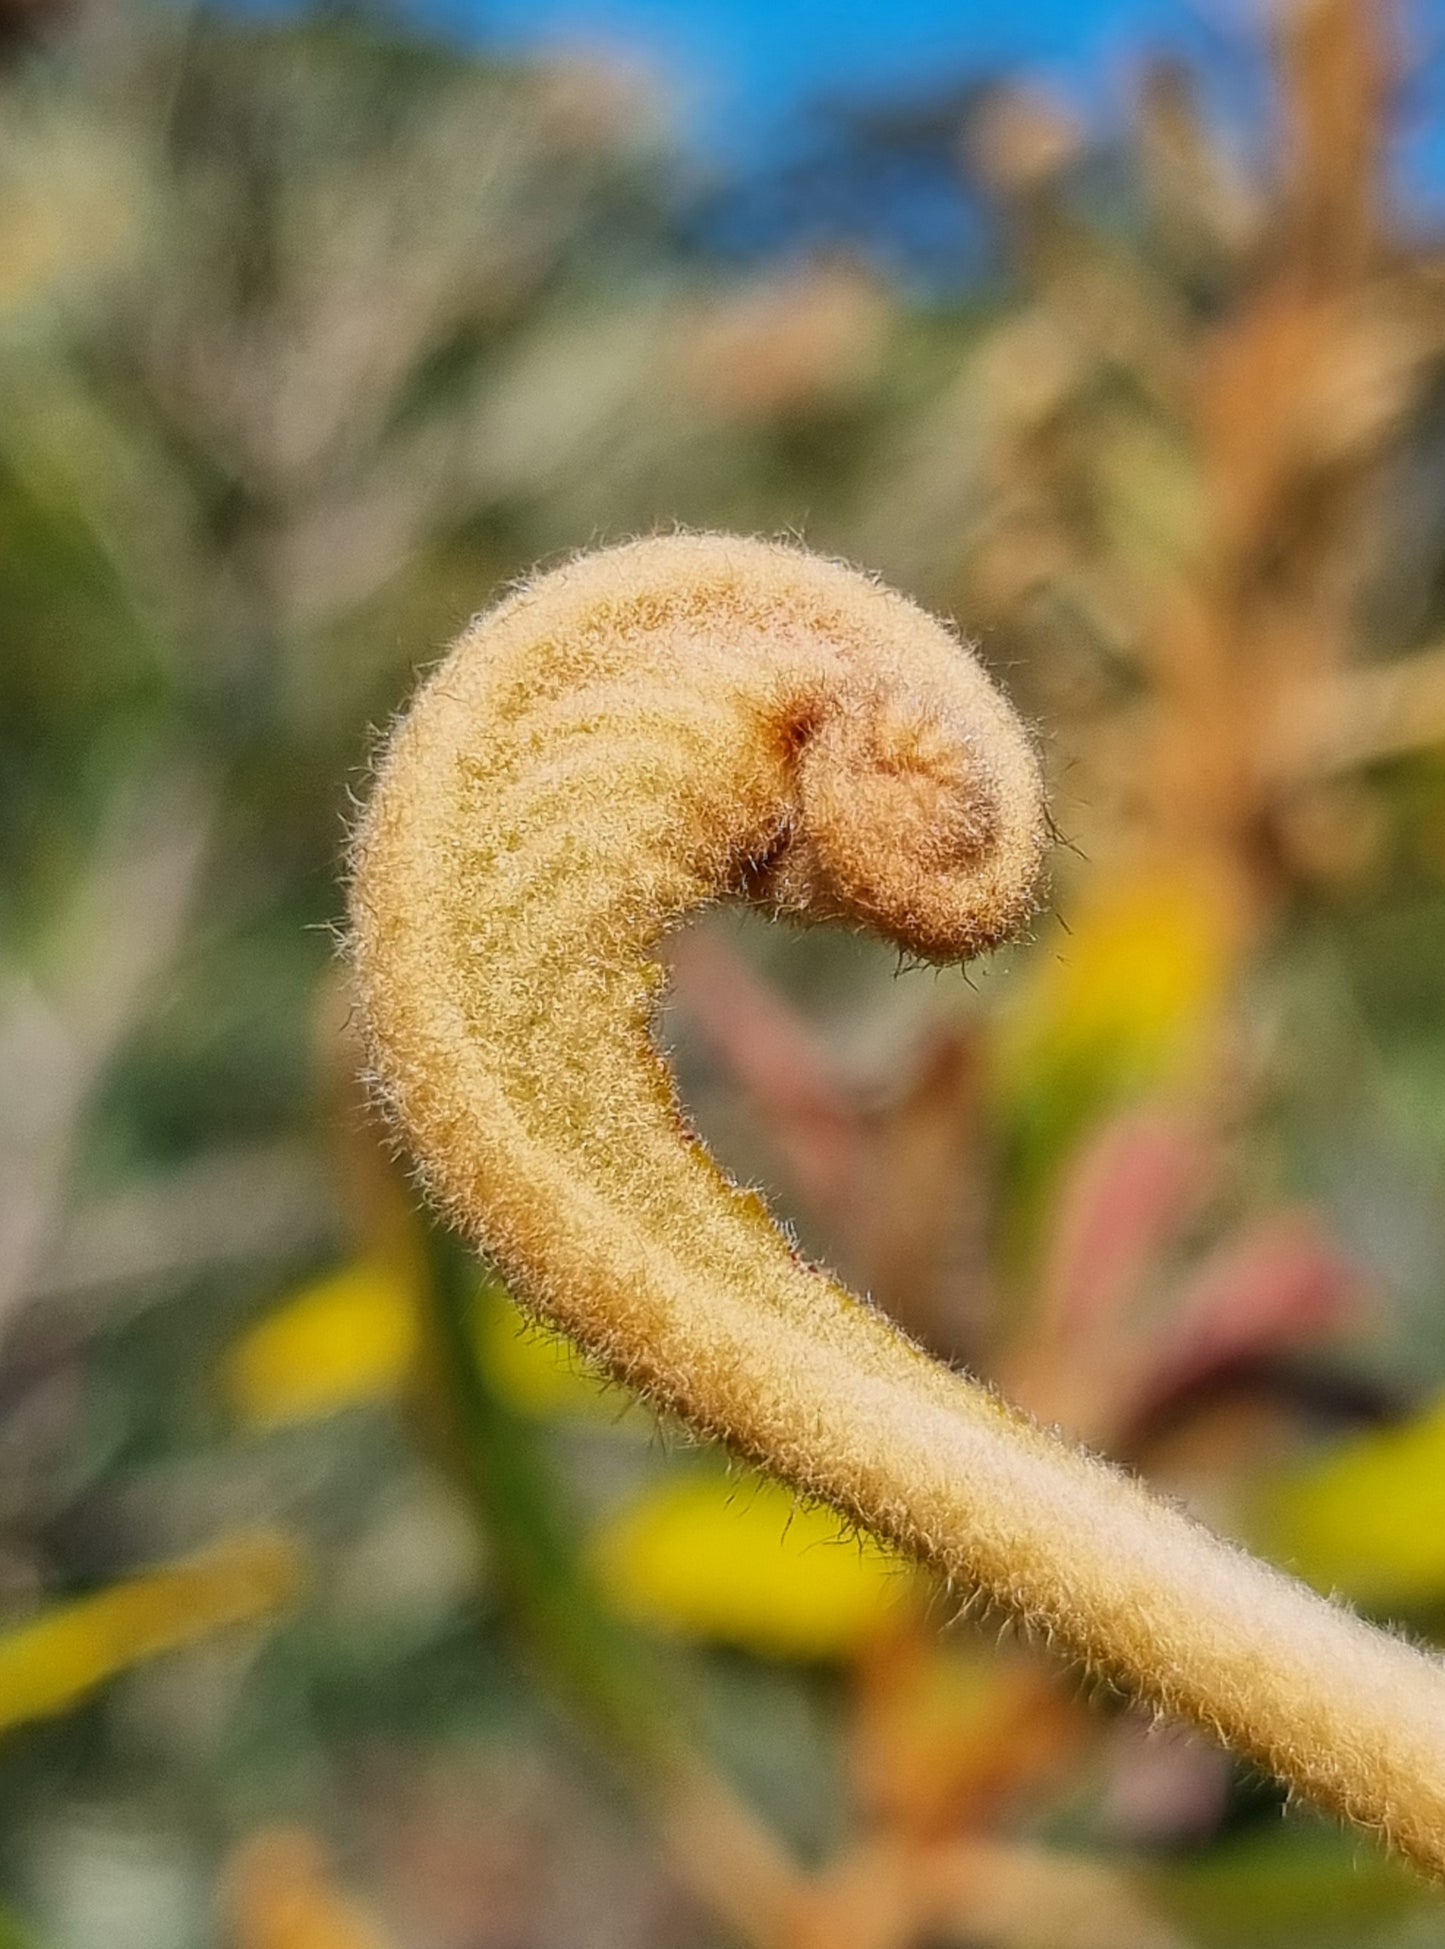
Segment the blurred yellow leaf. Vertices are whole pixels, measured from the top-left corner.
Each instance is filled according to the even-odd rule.
[[[127,1667],[221,1629],[264,1615],[291,1600],[301,1583],[302,1559],[296,1543],[276,1532],[239,1535],[189,1560],[144,1574],[99,1593],[55,1608],[0,1637],[0,1729],[64,1711]]]
[[[379,1260],[361,1260],[304,1285],[240,1337],[223,1362],[222,1387],[234,1415],[253,1430],[320,1418],[350,1408],[397,1397],[410,1377],[419,1350],[420,1330],[416,1299],[406,1278]],[[528,1416],[602,1418],[610,1424],[652,1425],[563,1335],[527,1319],[501,1286],[482,1275],[475,1312],[475,1349],[491,1386],[506,1406]]]
[[[602,1418],[615,1425],[625,1420],[651,1428],[651,1421],[595,1367],[591,1365],[566,1336],[526,1318],[504,1289],[491,1284],[480,1294],[476,1325],[477,1352],[490,1384],[500,1398],[517,1413],[543,1418],[564,1417]]]
[[[1087,1132],[1126,1103],[1190,1088],[1202,1077],[1218,1042],[1247,921],[1239,890],[1222,874],[1183,857],[1096,877],[1076,904],[1063,908],[1069,930],[1050,954],[1036,952],[1021,975],[1012,1005],[998,1020],[987,1045],[989,1086],[1009,1162],[1005,1208],[999,1231],[1000,1258],[1019,1277],[1047,1238],[1057,1172]]]
[[[786,1488],[765,1479],[735,1480],[691,1472],[659,1485],[601,1531],[593,1541],[593,1564],[603,1586],[618,1609],[649,1627],[731,1644],[764,1656],[816,1660],[846,1659],[883,1626],[918,1587],[914,1572],[872,1540],[848,1537],[837,1515],[799,1503]]]
[[[406,1381],[418,1348],[416,1301],[405,1279],[380,1262],[361,1260],[305,1286],[242,1336],[225,1359],[221,1383],[236,1417],[252,1427],[265,1428],[315,1418],[396,1394]]]
[[[1269,1499],[1264,1536],[1272,1552],[1318,1588],[1339,1591],[1358,1602],[1383,1609],[1409,1608],[1445,1597],[1445,1398],[1444,1394],[1420,1416],[1402,1426],[1360,1436],[1339,1447],[1325,1461],[1280,1486]]]
[[[1002,1024],[996,1048],[996,1075],[1007,1093],[1024,1090],[1056,1073],[1105,1065],[1123,1087],[1159,1086],[1187,1073],[1216,1017],[1232,967],[1239,916],[1227,889],[1212,876],[1178,865],[1140,870],[1101,885],[1068,916],[1069,934],[1053,956],[1035,956],[1016,1005]]]

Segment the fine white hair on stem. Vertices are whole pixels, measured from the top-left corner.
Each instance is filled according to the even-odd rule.
[[[1217,1539],[1128,1477],[1037,1427],[982,1386],[929,1360],[880,1314],[792,1252],[758,1197],[729,1183],[687,1127],[650,1029],[664,978],[652,950],[686,915],[719,898],[748,898],[787,915],[863,923],[925,960],[964,960],[1018,931],[1033,910],[1048,825],[1031,740],[973,655],[938,622],[857,572],[783,545],[723,536],[670,535],[580,558],[515,594],[468,629],[394,732],[356,839],[352,899],[354,969],[377,1078],[434,1199],[496,1262],[522,1302],[685,1422],[909,1551],[1148,1704],[1206,1727],[1312,1800],[1375,1831],[1428,1872],[1445,1879],[1445,1666]]]

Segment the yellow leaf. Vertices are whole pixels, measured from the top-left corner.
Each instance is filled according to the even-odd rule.
[[[565,1417],[602,1418],[613,1424],[652,1425],[634,1403],[589,1362],[564,1335],[525,1318],[505,1290],[492,1284],[479,1297],[476,1327],[478,1356],[497,1395],[518,1413],[543,1418]]]
[[[918,1588],[912,1569],[873,1541],[846,1536],[837,1515],[801,1504],[783,1487],[763,1478],[733,1480],[691,1472],[655,1488],[600,1532],[591,1549],[595,1570],[608,1595],[621,1611],[649,1627],[734,1645],[768,1657],[825,1660],[848,1658],[888,1621]]]
[[[190,1560],[144,1574],[99,1593],[55,1608],[0,1637],[0,1729],[64,1711],[127,1667],[223,1628],[261,1616],[288,1602],[300,1586],[302,1567],[299,1548],[282,1534],[265,1532],[235,1537]]]
[[[1156,1087],[1187,1074],[1214,1022],[1233,964],[1240,917],[1227,888],[1211,876],[1177,865],[1151,867],[1107,882],[1068,915],[1070,933],[1053,956],[1036,956],[1015,1006],[1001,1026],[996,1049],[996,1073],[1007,1094],[1027,1090],[1060,1073],[1107,1070],[1120,1087]]]
[[[1339,1447],[1325,1461],[1279,1487],[1270,1498],[1265,1520],[1265,1539],[1274,1554],[1319,1588],[1339,1591],[1362,1604],[1384,1610],[1416,1607],[1445,1597],[1445,1398],[1443,1394],[1421,1415],[1402,1426],[1360,1436]]]
[[[236,1418],[256,1430],[313,1419],[397,1396],[410,1378],[421,1338],[416,1300],[406,1279],[380,1262],[363,1260],[307,1284],[241,1336],[224,1361],[222,1387]],[[526,1319],[503,1288],[481,1274],[474,1321],[477,1356],[498,1396],[518,1413],[545,1418],[580,1416],[631,1426],[651,1426],[644,1415],[575,1349],[566,1337]]]
[[[222,1378],[224,1391],[237,1418],[254,1428],[265,1428],[319,1417],[397,1394],[407,1379],[417,1351],[418,1327],[415,1299],[405,1280],[380,1262],[362,1260],[307,1285],[245,1333],[226,1357]]]

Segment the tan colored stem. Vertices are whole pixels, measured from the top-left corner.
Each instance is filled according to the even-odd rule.
[[[698,1763],[673,1766],[659,1787],[651,1812],[679,1882],[712,1914],[753,1949],[790,1949],[798,1918],[807,1914],[816,1897],[812,1880],[727,1784]]]
[[[836,1861],[813,1887],[786,1949],[904,1949],[926,1941],[964,1939],[978,1949],[1165,1949],[1185,1949],[1184,1938],[1152,1909],[1143,1892],[1115,1865],[1029,1844],[973,1835],[950,1844],[909,1847],[886,1835],[864,1842]]]
[[[868,1305],[795,1256],[756,1195],[729,1184],[686,1127],[649,1029],[662,978],[651,951],[661,935],[706,902],[742,894],[798,914],[854,918],[935,959],[968,957],[1019,926],[1032,902],[1044,823],[1035,763],[1015,717],[966,650],[917,610],[848,570],[772,545],[712,536],[637,542],[561,569],[476,623],[422,691],[391,742],[357,843],[352,912],[358,982],[378,1079],[438,1201],[495,1259],[520,1296],[659,1404],[992,1600],[1071,1654],[1165,1710],[1209,1728],[1314,1800],[1379,1832],[1425,1869],[1445,1877],[1445,1667],[1223,1543],[1120,1473],[1036,1427],[973,1380],[932,1363]]]
[[[1285,780],[1324,778],[1445,743],[1445,646],[1436,646],[1378,666],[1329,674],[1302,688],[1279,715],[1277,733],[1271,741],[1271,763]]]

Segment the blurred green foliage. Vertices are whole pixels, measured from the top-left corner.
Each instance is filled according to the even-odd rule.
[[[1164,1738],[983,1630],[806,1511],[788,1545],[775,1495],[658,1441],[419,1225],[361,1109],[335,962],[346,822],[378,729],[466,615],[538,559],[662,522],[801,531],[977,623],[1046,738],[1067,852],[1036,943],[965,983],[911,975],[866,944],[725,924],[683,957],[665,1030],[704,1133],[908,1327],[1365,1607],[1440,1629],[1439,1390],[1445,1383],[1445,733],[1441,259],[1383,209],[1384,49],[1364,0],[1311,0],[1281,39],[1279,155],[1253,177],[1202,120],[1184,75],[1151,72],[1128,135],[1102,159],[1050,103],[1003,87],[970,103],[959,165],[997,223],[1001,273],[982,291],[904,289],[855,253],[741,263],[710,257],[684,220],[687,170],[646,93],[597,64],[497,60],[341,11],[265,21],[192,9],[16,13],[0,84],[0,1419],[1,1775],[0,1938],[58,1949],[376,1949],[771,1942],[1424,1945],[1442,1928],[1437,1902],[1191,1740]],[[200,1567],[261,1526],[306,1559],[306,1582],[240,1603]],[[957,1893],[891,1935],[870,1933],[868,1889],[924,1858]],[[811,1909],[763,1926],[737,1894],[797,1875]],[[685,1834],[648,1773],[672,1770],[712,1812]],[[4,1681],[48,1644],[50,1704]]]

